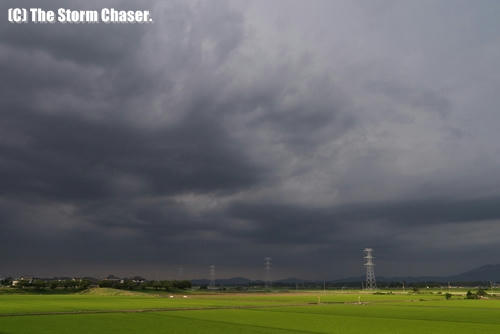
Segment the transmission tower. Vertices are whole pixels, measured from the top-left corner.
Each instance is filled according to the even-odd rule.
[[[374,268],[375,265],[373,261],[374,257],[372,255],[373,249],[371,248],[365,248],[364,250],[365,254],[364,259],[367,261],[363,264],[366,268],[366,281],[365,288],[368,289],[375,289],[376,287],[376,282]]]
[[[184,278],[184,268],[181,266],[178,267],[177,275],[177,279],[179,280],[183,280]]]
[[[266,257],[264,258],[265,272],[265,287],[268,288],[271,286],[271,281],[270,274],[272,263],[272,258],[270,257]]]
[[[210,281],[209,286],[211,288],[215,288],[215,265],[210,265],[209,268]]]

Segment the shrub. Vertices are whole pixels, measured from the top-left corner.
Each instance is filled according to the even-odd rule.
[[[466,299],[478,299],[478,295],[474,293],[473,293],[469,290],[468,290],[466,295]]]
[[[483,297],[488,296],[488,294],[484,289],[480,288],[479,288],[476,294],[477,296],[481,296]]]

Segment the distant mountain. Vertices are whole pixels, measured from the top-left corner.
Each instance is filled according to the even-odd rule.
[[[448,278],[452,281],[492,281],[496,282],[500,281],[500,264],[488,264],[457,275],[451,276]]]
[[[248,285],[251,281],[252,280],[242,277],[232,277],[234,278],[215,280],[224,284],[225,285]]]
[[[377,276],[377,281],[382,282],[405,282],[409,283],[424,282],[440,282],[444,283],[449,282],[487,282],[491,281],[496,282],[500,282],[500,264],[488,264],[459,274],[447,276],[419,276],[415,277],[409,276],[387,277],[381,276]],[[263,284],[263,280],[252,280],[242,277],[235,277],[233,278],[216,280],[216,285],[221,286],[247,286],[253,284]],[[287,285],[291,285],[309,283],[322,283],[322,280],[306,280],[293,277],[275,280],[273,282]],[[335,280],[328,280],[327,283],[348,283],[364,281],[364,276],[359,276],[355,277],[351,277]],[[209,285],[209,279],[199,279],[197,280],[192,280],[193,285]]]
[[[444,282],[442,283],[451,282],[486,282],[491,281],[496,282],[500,282],[500,264],[488,264],[459,274],[447,276],[432,276],[410,277],[377,277],[377,281],[387,281],[385,282],[394,281],[417,282]]]
[[[306,280],[293,277],[289,277],[291,278],[287,278],[274,281],[274,282],[278,283],[289,284],[295,284],[300,283],[298,284],[304,283],[309,281]]]
[[[234,278],[220,279],[216,279],[214,283],[218,286],[247,286],[252,282],[257,282],[243,277],[232,277]],[[193,283],[191,284],[196,285],[207,285],[211,282],[207,279],[195,279],[190,281]]]

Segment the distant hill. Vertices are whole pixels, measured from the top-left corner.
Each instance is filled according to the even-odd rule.
[[[232,277],[234,278],[220,279],[216,279],[214,283],[218,286],[247,286],[252,282],[260,282],[258,281],[253,281],[249,279],[242,277]],[[207,285],[211,282],[207,279],[195,279],[190,281],[193,283],[191,284],[196,285]]]
[[[448,277],[453,281],[500,281],[500,264],[488,264],[457,275],[452,276]]]
[[[288,278],[287,278],[274,281],[275,282],[286,284],[301,284],[306,282],[308,281],[303,279],[292,277]]]
[[[500,282],[500,264],[488,264],[459,274],[447,276],[405,276],[387,277],[381,276],[377,276],[377,281],[382,282],[405,282],[409,283],[424,282],[487,282],[491,281],[496,282]],[[235,277],[233,278],[216,280],[216,285],[221,286],[247,286],[253,284],[263,284],[263,281],[256,280],[252,280],[242,277]],[[290,285],[309,283],[321,283],[324,281],[312,280],[306,280],[293,277],[276,280],[272,282]],[[327,283],[341,283],[360,282],[365,280],[364,276],[357,276],[334,280],[328,280]],[[199,279],[197,280],[192,280],[193,285],[209,285],[209,279]]]
[[[377,281],[386,282],[406,282],[410,283],[417,282],[477,282],[487,282],[489,281],[500,282],[500,264],[488,264],[459,274],[447,276],[420,276],[414,277],[410,276],[404,277],[391,277],[377,276]],[[337,282],[348,282],[365,280],[363,275],[358,277],[353,277],[334,281]]]
[[[486,282],[491,281],[496,282],[500,282],[500,264],[488,264],[459,274],[447,276],[432,276],[410,277],[377,277],[377,280],[382,281],[394,281],[417,282],[431,281],[436,282]]]

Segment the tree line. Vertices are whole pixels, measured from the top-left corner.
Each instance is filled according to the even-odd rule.
[[[149,289],[170,291],[190,289],[192,286],[191,282],[187,280],[158,280],[146,281],[124,280],[103,280],[98,282],[99,287],[103,287],[119,289],[130,290],[142,290]]]
[[[102,280],[74,279],[54,280],[56,279],[46,279],[14,280],[10,278],[0,280],[0,286],[7,286],[19,289],[44,290],[84,290],[93,287],[113,288],[127,290],[144,290],[149,289],[169,291],[182,290],[188,289],[192,287],[191,282],[187,280],[163,280],[139,281],[130,279],[116,280]]]

